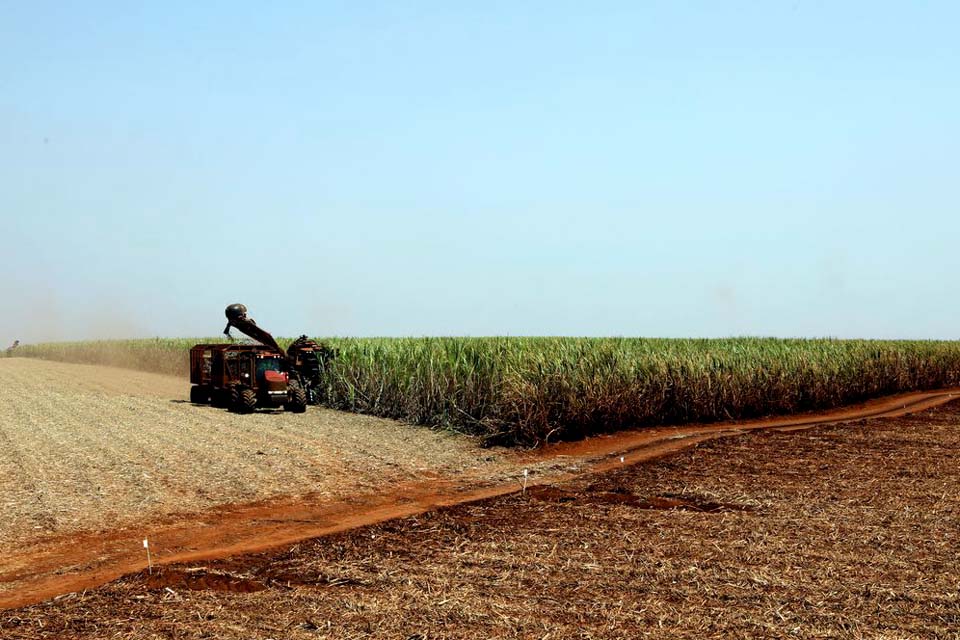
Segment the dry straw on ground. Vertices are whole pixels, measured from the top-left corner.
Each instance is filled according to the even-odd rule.
[[[506,468],[503,451],[483,450],[470,438],[405,425],[389,420],[314,407],[304,414],[270,412],[242,417],[214,407],[192,405],[186,400],[189,386],[183,379],[104,367],[71,365],[20,358],[0,359],[0,504],[3,508],[0,527],[0,572],[26,547],[40,544],[49,536],[139,524],[172,514],[205,511],[217,505],[308,493],[334,499],[392,488],[398,483],[441,474],[453,478],[474,475],[496,479]]]
[[[183,567],[166,567],[161,576],[136,575],[88,593],[65,596],[54,602],[0,614],[0,636],[14,640],[45,638],[311,639],[322,638],[771,638],[955,638],[960,625],[960,570],[955,559],[960,542],[960,407],[949,405],[924,415],[794,433],[759,433],[712,442],[664,460],[561,486],[449,509],[304,543],[272,553]],[[671,510],[649,509],[650,503],[683,507]]]

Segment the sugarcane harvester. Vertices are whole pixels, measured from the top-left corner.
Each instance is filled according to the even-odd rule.
[[[261,407],[280,407],[293,412],[304,412],[307,404],[316,404],[320,401],[322,380],[327,363],[336,355],[333,350],[304,336],[299,337],[286,351],[279,345],[271,334],[258,326],[253,319],[248,317],[246,307],[241,304],[232,304],[226,308],[227,325],[223,333],[232,340],[229,329],[234,328],[260,343],[251,345],[234,343],[200,344],[191,348],[191,401],[195,403],[212,403],[240,413],[249,413]]]

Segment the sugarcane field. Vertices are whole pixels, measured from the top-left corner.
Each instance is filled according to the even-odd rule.
[[[960,3],[685,2],[515,3],[191,3],[8,3],[0,27],[0,640],[627,640],[642,639],[960,640],[960,303],[952,279],[960,270],[958,194]]]

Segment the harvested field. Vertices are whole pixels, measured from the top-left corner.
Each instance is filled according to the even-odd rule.
[[[92,591],[67,595],[49,603],[0,613],[0,634],[5,638],[351,638],[371,636],[405,638],[571,637],[594,638],[670,637],[955,638],[960,625],[960,570],[955,559],[960,542],[960,407],[955,403],[912,416],[796,432],[764,431],[705,443],[663,459],[470,504],[453,507],[304,542],[275,551],[163,568],[154,574],[138,573]]]
[[[506,468],[501,451],[480,448],[476,442],[463,436],[412,427],[388,420],[313,407],[305,414],[273,412],[242,417],[214,407],[191,405],[187,400],[189,385],[181,378],[87,365],[74,365],[19,358],[0,358],[0,498],[4,516],[0,521],[0,549],[8,569],[11,557],[69,534],[130,527],[136,530],[165,517],[208,510],[219,505],[304,494],[331,500],[371,493],[406,482],[443,476],[498,479]]]

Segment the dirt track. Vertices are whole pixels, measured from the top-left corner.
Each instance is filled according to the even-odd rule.
[[[521,469],[530,468],[529,486],[552,483],[660,456],[711,439],[759,429],[796,430],[819,424],[916,411],[949,401],[955,392],[915,393],[823,415],[747,423],[644,430],[562,445],[525,455],[479,450],[470,441],[381,420],[319,410],[300,415],[239,416],[182,402],[186,387],[180,379],[109,369],[14,359],[0,362],[0,436],[8,440],[0,458],[9,510],[18,515],[2,534],[20,542],[8,547],[0,568],[0,607],[20,606],[66,592],[89,588],[145,566],[141,539],[149,536],[158,563],[207,559],[263,549],[435,508],[515,492],[521,487]],[[13,392],[33,385],[33,402]]]

